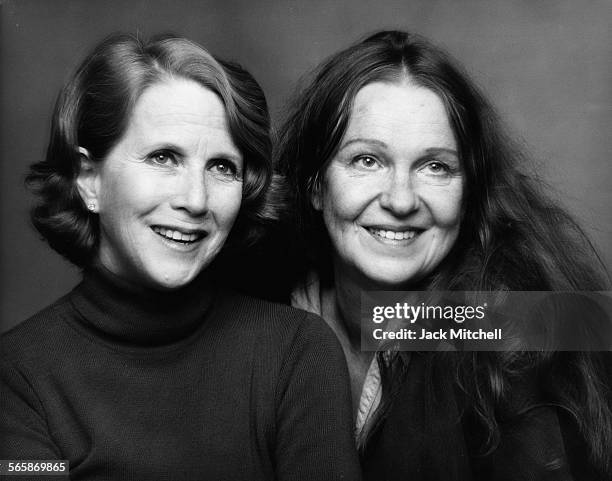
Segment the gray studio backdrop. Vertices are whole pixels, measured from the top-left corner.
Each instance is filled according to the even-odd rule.
[[[515,134],[528,145],[542,173],[593,238],[608,266],[612,266],[612,161],[612,77],[611,0],[545,0],[537,1],[487,0],[315,1],[299,0],[139,1],[0,0],[1,15],[0,52],[1,81],[0,246],[0,330],[8,329],[68,291],[77,282],[79,272],[47,247],[30,226],[27,213],[31,200],[22,183],[28,164],[42,157],[48,139],[49,119],[56,93],[71,70],[99,39],[116,30],[147,36],[172,30],[204,45],[214,53],[240,62],[258,78],[267,94],[275,121],[281,117],[284,105],[300,77],[329,54],[380,28],[397,28],[418,31],[444,46],[463,63],[497,106]]]

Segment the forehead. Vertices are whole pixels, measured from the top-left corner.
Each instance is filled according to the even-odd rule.
[[[211,128],[222,132],[229,131],[226,109],[223,103],[217,94],[192,80],[177,78],[172,78],[154,84],[144,90],[136,102],[128,123],[128,130],[135,134],[147,136],[162,132],[178,134],[192,132],[202,128]]]
[[[346,133],[344,138],[357,137],[375,138],[400,147],[405,145],[431,147],[433,143],[436,146],[456,149],[454,134],[444,104],[439,96],[431,90],[417,85],[409,81],[401,81],[397,83],[375,82],[367,85],[360,89],[355,97]]]

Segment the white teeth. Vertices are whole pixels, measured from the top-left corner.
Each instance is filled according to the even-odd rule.
[[[375,229],[369,229],[373,234],[383,238],[394,240],[398,240],[411,239],[416,235],[416,231],[410,230],[401,232],[389,230]]]
[[[192,242],[198,239],[201,235],[193,233],[189,234],[180,232],[181,231],[172,230],[156,226],[152,229],[157,233],[168,239],[175,240],[183,242]]]

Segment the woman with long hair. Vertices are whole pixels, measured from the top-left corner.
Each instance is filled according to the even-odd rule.
[[[282,129],[277,156],[279,168],[288,180],[294,214],[287,224],[294,247],[292,305],[320,314],[334,330],[344,349],[351,376],[357,442],[366,479],[608,479],[612,474],[612,401],[602,352],[395,352],[384,350],[374,355],[360,350],[360,294],[366,290],[461,291],[597,291],[609,288],[610,279],[582,230],[557,203],[546,196],[536,176],[530,175],[524,154],[506,135],[493,108],[470,79],[447,54],[420,36],[398,31],[382,31],[328,58],[296,97]]]

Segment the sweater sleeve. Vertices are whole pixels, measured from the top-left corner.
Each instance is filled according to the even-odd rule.
[[[25,376],[14,367],[5,359],[1,359],[0,364],[0,459],[9,460],[62,460],[60,453],[49,434],[42,406],[34,390]],[[37,480],[51,479],[55,481],[59,481],[69,476],[36,476]]]
[[[277,416],[276,471],[278,481],[302,480],[315,481],[347,480],[352,481],[361,479],[360,468],[353,438],[353,427],[350,388],[347,365],[340,344],[323,320],[309,313],[301,324],[283,362],[277,388]]]

